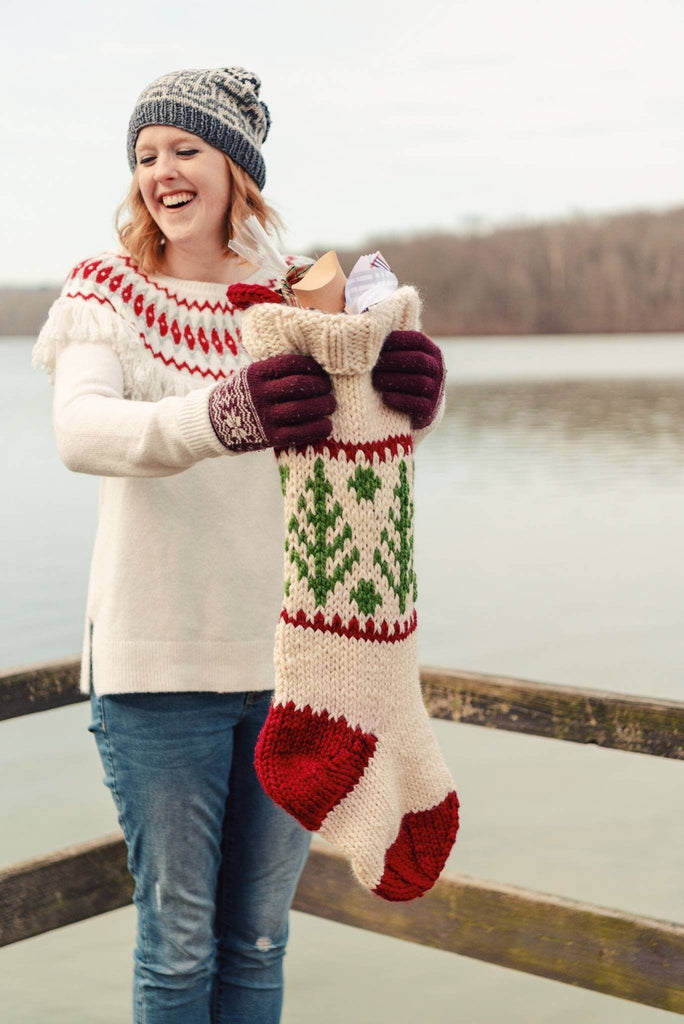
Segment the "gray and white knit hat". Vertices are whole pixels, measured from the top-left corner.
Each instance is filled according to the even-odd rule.
[[[245,170],[262,190],[267,172],[260,148],[270,129],[270,116],[268,108],[258,97],[261,83],[257,76],[240,66],[217,69],[176,71],[158,78],[143,90],[138,99],[129,123],[127,140],[128,158],[131,171],[135,168],[135,145],[139,132],[148,125],[170,125],[191,132],[226,154]]]

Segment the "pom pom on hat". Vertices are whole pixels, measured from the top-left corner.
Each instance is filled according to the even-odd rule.
[[[261,190],[264,186],[266,174],[264,161],[260,149],[270,129],[270,114],[267,106],[259,98],[260,78],[240,66],[218,69],[176,71],[162,76],[147,86],[139,96],[129,123],[127,142],[128,161],[132,172],[135,167],[135,144],[140,131],[148,125],[169,125],[191,132],[226,154],[249,174]]]

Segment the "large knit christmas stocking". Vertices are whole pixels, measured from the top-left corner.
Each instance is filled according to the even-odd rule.
[[[370,372],[391,329],[417,329],[420,303],[415,289],[405,286],[361,315],[338,315],[280,305],[256,305],[244,315],[241,340],[254,360],[294,351],[311,355],[331,374],[337,402],[331,438],[317,445],[277,451],[285,506],[285,598],[275,639],[276,690],[269,715],[258,741],[255,758],[258,775],[267,794],[310,830],[317,831],[348,854],[360,883],[387,900],[410,900],[425,893],[438,879],[456,837],[459,805],[453,784],[431,729],[418,680],[413,543],[413,447],[408,417],[387,408],[372,386]]]

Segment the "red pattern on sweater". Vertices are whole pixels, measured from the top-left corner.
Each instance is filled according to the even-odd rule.
[[[241,343],[239,324],[242,308],[228,298],[187,299],[176,294],[170,285],[152,279],[142,272],[130,256],[117,253],[106,253],[79,262],[67,276],[62,296],[80,301],[107,305],[135,331],[149,355],[167,367],[214,381],[224,380],[249,361]],[[248,284],[240,287],[269,291],[276,282],[272,277],[259,284]],[[296,262],[296,257],[286,256],[285,261],[289,266]]]
[[[172,366],[179,371],[186,370],[192,374],[199,374],[203,377],[211,377],[214,381],[224,380],[235,371],[231,369],[227,373],[220,369],[215,371],[209,368],[203,369],[197,366],[192,366],[186,361],[180,362],[172,357],[166,357],[163,353],[155,351],[147,339],[142,330],[139,334],[144,346],[154,358],[159,359],[167,366]],[[107,304],[114,308],[108,300],[92,293],[87,294],[80,292],[66,292],[66,298],[81,298],[86,301],[96,301],[103,305]],[[212,342],[220,355],[223,351],[223,346],[218,338],[218,334],[214,328],[212,334]],[[180,330],[174,320],[172,327],[172,334],[177,345],[181,339]],[[163,336],[168,332],[168,327],[163,313],[160,319],[164,320],[164,327]],[[201,346],[206,354],[209,348],[208,343]],[[237,349],[234,344],[230,347],[233,354],[237,354]],[[194,339],[187,345],[190,349],[194,348]],[[191,333],[191,329],[187,325],[185,331]],[[203,339],[207,340],[200,326]]]
[[[98,296],[94,293],[72,292],[67,292],[65,297],[74,298],[81,298],[87,301],[90,300],[95,300],[102,305],[108,305],[113,309],[115,308],[107,298]]]
[[[135,328],[146,350],[166,366],[216,381],[226,379],[237,367],[231,357],[238,357],[241,334],[236,324],[231,323],[232,330],[220,323],[222,317],[233,317],[239,309],[229,301],[189,300],[177,296],[165,285],[152,280],[137,268],[131,257],[112,255],[109,259],[105,256],[80,262],[70,273],[65,297],[109,306]],[[208,367],[206,358],[196,361],[199,351],[213,363]],[[169,351],[170,340],[179,355]],[[77,287],[86,281],[91,287],[86,289]],[[213,317],[219,317],[219,324],[212,323]],[[199,317],[205,323],[197,323]]]
[[[163,294],[167,299],[171,300],[180,308],[195,309],[201,312],[208,310],[212,312],[233,313],[236,307],[232,303],[204,300],[200,302],[193,300],[189,302],[183,298],[179,299],[175,293],[169,290],[166,286],[151,279],[143,272],[137,266],[131,258],[121,254],[116,256],[117,260],[125,264],[130,271],[144,280],[149,287]],[[75,266],[67,277],[72,279],[81,275],[86,281],[104,260],[100,259],[91,261],[85,260]],[[122,272],[107,283],[111,291],[117,291],[121,286],[124,276]],[[98,283],[104,282],[113,269],[113,266],[104,266],[96,276]],[[130,291],[125,301],[130,301]]]
[[[141,335],[145,349],[148,349],[155,358],[159,358],[167,366],[172,366],[178,370],[187,370],[190,374],[198,373],[203,377],[211,377],[216,381],[224,380],[235,372],[232,370],[227,373],[221,370],[213,371],[210,369],[203,370],[196,366],[191,366],[186,362],[181,363],[174,359],[166,357],[161,353],[154,352],[149,344],[145,339],[143,335]]]

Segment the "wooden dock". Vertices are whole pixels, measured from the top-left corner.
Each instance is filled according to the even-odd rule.
[[[351,876],[346,859],[315,840],[296,893],[294,908],[311,914],[684,1015],[684,925],[646,917],[462,875],[445,873],[430,892],[409,904],[389,903],[367,893]],[[658,756],[684,760],[684,703],[426,667],[420,672],[423,695],[430,715],[437,718]],[[132,882],[126,868],[126,850],[120,833],[14,865],[0,873],[0,945],[4,945],[124,906],[132,900]],[[0,721],[87,700],[78,690],[79,660],[70,658],[0,674]]]

